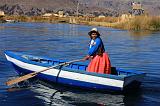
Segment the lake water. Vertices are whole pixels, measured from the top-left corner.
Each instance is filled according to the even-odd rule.
[[[134,70],[146,72],[147,74],[142,84],[140,89],[136,92],[128,94],[111,94],[107,93],[76,90],[71,88],[59,87],[45,83],[34,78],[32,81],[27,81],[22,84],[16,85],[9,87],[4,84],[7,80],[14,78],[18,76],[11,65],[7,62],[4,56],[4,51],[8,50],[24,52],[29,54],[52,57],[60,59],[65,59],[72,60],[81,58],[87,54],[88,45],[90,40],[87,34],[88,32],[93,26],[76,25],[66,24],[60,24],[38,23],[8,23],[4,24],[0,24],[0,106],[56,106],[77,106],[75,105],[86,106],[90,105],[92,106],[101,106],[105,105],[114,106],[125,106],[123,105],[132,106],[152,106],[150,105],[159,106],[160,104],[160,32],[130,32],[125,30],[121,30],[103,27],[97,27],[102,36],[101,37],[104,43],[106,50],[109,54],[111,60],[112,66],[115,66],[121,68]]]

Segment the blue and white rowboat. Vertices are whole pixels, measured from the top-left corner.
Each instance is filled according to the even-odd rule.
[[[77,63],[73,63],[67,66],[57,67],[53,69],[50,69],[48,70],[38,74],[37,77],[38,78],[56,83],[73,86],[82,88],[86,88],[99,90],[118,91],[122,91],[129,88],[129,89],[133,87],[139,87],[143,79],[146,74],[143,72],[142,72],[127,70],[118,69],[114,67],[112,67],[112,74],[101,74],[88,72],[86,71],[87,65],[87,64],[78,63],[77,61]],[[26,74],[43,70],[51,66],[65,62],[67,62],[63,60],[59,60],[51,58],[29,55],[22,53],[9,51],[5,51],[5,55],[7,59],[7,60],[11,62],[18,73],[21,74],[21,73]]]

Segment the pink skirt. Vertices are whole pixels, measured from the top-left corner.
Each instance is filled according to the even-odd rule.
[[[110,74],[111,72],[111,65],[109,57],[107,53],[103,53],[103,55],[101,56],[97,55],[93,58],[89,64],[87,69],[89,73],[90,72],[94,72],[104,74]]]

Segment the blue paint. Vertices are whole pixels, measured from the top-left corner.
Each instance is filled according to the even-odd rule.
[[[27,55],[22,53],[17,52],[5,51],[5,54],[11,57],[19,60],[23,62],[31,64],[45,67],[49,67],[53,65],[50,65],[54,63],[54,65],[59,64],[67,61],[58,60],[49,58],[39,57],[31,55]],[[107,78],[120,80],[124,80],[124,77],[126,76],[122,76],[118,75],[120,76],[115,75],[105,74],[94,73],[88,72],[84,70],[81,69],[86,69],[86,65],[77,64],[73,63],[74,64],[71,64],[67,67],[62,67],[62,69],[67,71],[79,73],[84,74],[96,76],[101,77]],[[132,71],[122,70],[119,69],[117,70],[119,74],[129,76],[129,75],[138,74],[143,74],[143,72]],[[39,59],[50,60],[50,61],[49,65],[48,63],[41,63],[28,60],[21,57],[23,55],[27,56],[31,58],[32,57],[33,59],[37,58]],[[80,71],[79,68],[79,67],[81,67]]]
[[[86,82],[75,80],[69,79],[58,77],[58,80],[56,76],[53,76],[40,73],[41,74],[39,74],[35,77],[42,79],[50,81],[57,83],[59,83],[72,86],[76,86],[82,88],[94,89],[101,90],[106,90],[106,91],[110,90],[117,91],[121,91],[122,89],[118,87],[110,86],[103,85],[99,84]],[[32,72],[32,71],[24,69],[14,64],[13,65],[14,67],[19,74],[22,73],[23,73],[27,74]]]

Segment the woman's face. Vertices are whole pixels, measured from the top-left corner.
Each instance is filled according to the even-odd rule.
[[[93,39],[96,39],[97,35],[98,34],[93,32],[91,35],[92,40]]]

